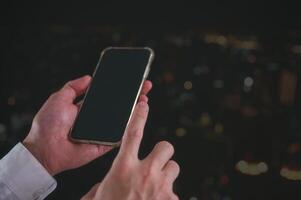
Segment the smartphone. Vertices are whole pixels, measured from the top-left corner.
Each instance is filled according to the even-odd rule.
[[[140,48],[118,47],[109,47],[102,51],[100,59],[94,72],[90,86],[87,90],[74,124],[69,135],[70,139],[77,142],[91,143],[114,146],[118,146],[120,143],[126,127],[131,116],[144,82],[146,79],[150,70],[150,66],[154,56],[153,50],[147,47]]]

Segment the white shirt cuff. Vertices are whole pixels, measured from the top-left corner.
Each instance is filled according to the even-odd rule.
[[[0,176],[3,180],[3,181],[9,188],[19,199],[26,200],[39,199],[43,199],[47,196],[56,188],[57,184],[55,180],[46,170],[32,154],[24,147],[22,143],[18,143],[5,157],[1,159],[0,166]]]

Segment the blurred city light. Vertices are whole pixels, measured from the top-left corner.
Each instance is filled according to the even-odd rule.
[[[288,150],[287,150],[289,154],[294,154],[300,151],[300,144],[298,143],[293,143],[289,145]]]
[[[284,178],[289,179],[287,180],[300,181],[301,179],[301,168],[291,168],[287,166],[283,166],[280,171],[280,175]]]
[[[13,106],[16,104],[16,98],[13,96],[12,96],[8,98],[7,103],[8,105]]]
[[[247,87],[252,87],[252,86],[254,82],[254,80],[250,77],[246,77],[244,80],[244,85]]]
[[[186,135],[187,134],[187,130],[183,128],[177,128],[175,132],[175,133],[177,137],[182,137]]]
[[[268,171],[268,167],[266,163],[264,162],[248,162],[244,160],[242,160],[238,162],[235,167],[240,173],[247,175],[254,176],[259,175]]]
[[[202,127],[206,127],[210,125],[211,123],[211,118],[209,114],[210,113],[202,113],[199,119],[199,122]]]
[[[192,86],[192,82],[190,81],[185,81],[184,86],[185,89],[187,90],[191,90],[193,85]]]

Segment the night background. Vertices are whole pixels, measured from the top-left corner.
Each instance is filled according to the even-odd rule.
[[[300,80],[301,66],[301,44],[300,7],[287,2],[271,3],[260,1],[228,1],[221,3],[217,1],[178,2],[126,1],[107,1],[71,3],[21,2],[10,2],[1,4],[0,45],[0,157],[4,156],[18,141],[22,141],[29,131],[33,117],[51,93],[60,88],[67,81],[93,72],[102,50],[109,46],[148,46],[154,49],[156,55],[149,78],[153,83],[153,89],[149,95],[150,113],[141,150],[141,158],[147,155],[158,141],[167,140],[173,144],[176,152],[174,158],[181,166],[181,173],[175,184],[175,191],[181,199],[198,200],[301,200],[301,84]],[[117,152],[115,150],[81,168],[62,173],[55,177],[58,182],[58,188],[46,199],[78,199],[105,176]]]

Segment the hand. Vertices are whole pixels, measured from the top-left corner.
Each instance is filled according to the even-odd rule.
[[[179,173],[179,165],[174,161],[170,160],[174,152],[173,146],[169,143],[164,141],[157,144],[149,155],[143,160],[138,160],[138,153],[141,140],[148,113],[148,108],[147,101],[141,100],[136,106],[132,117],[129,124],[126,129],[119,152],[113,163],[112,167],[107,175],[102,182],[95,185],[81,200],[117,200],[167,200],[177,200],[178,198],[173,192],[173,184]]]
[[[52,175],[54,175],[65,170],[79,167],[89,162],[111,150],[112,147],[100,145],[84,144],[79,144],[71,142],[68,138],[68,134],[74,122],[79,109],[79,105],[74,104],[74,100],[85,92],[91,81],[91,76],[84,76],[80,78],[66,83],[64,87],[57,92],[51,95],[34,118],[30,132],[23,142],[26,147],[39,161],[47,170]],[[140,98],[145,99],[147,94],[151,88],[151,81],[145,81]]]

